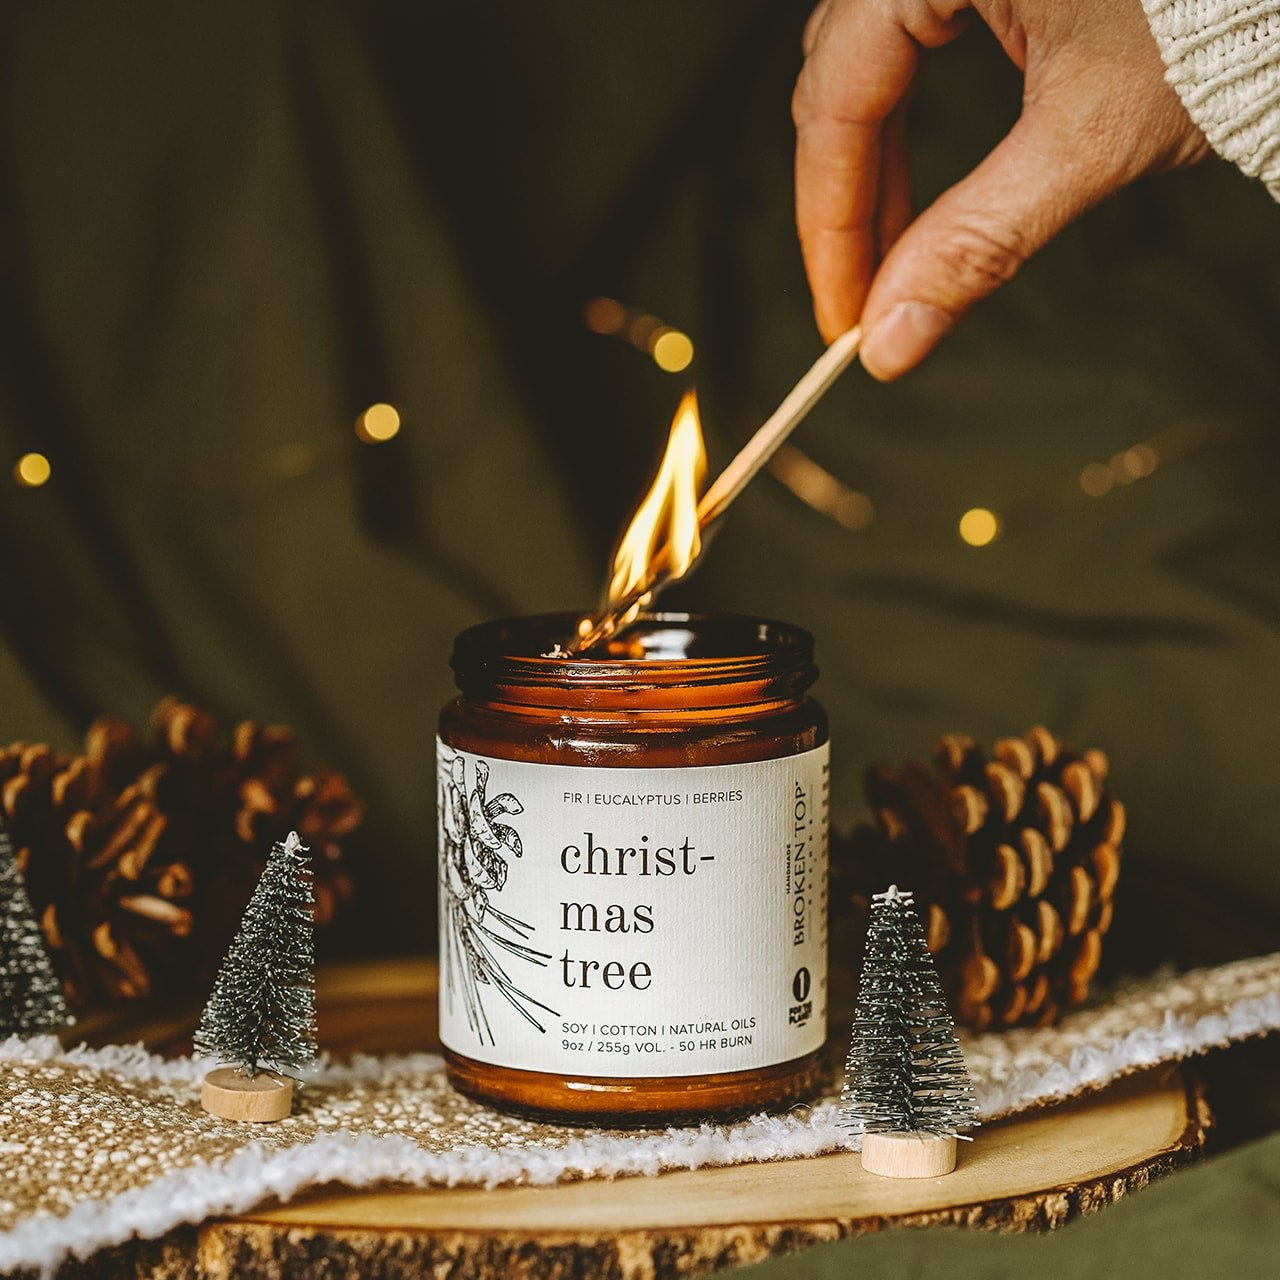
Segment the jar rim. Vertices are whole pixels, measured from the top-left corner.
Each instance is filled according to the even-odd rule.
[[[457,685],[465,694],[480,686],[505,684],[602,689],[723,684],[798,674],[808,686],[816,677],[813,636],[806,629],[771,619],[733,614],[711,614],[668,611],[641,614],[619,640],[598,654],[568,655],[556,651],[574,636],[580,614],[554,613],[499,619],[472,626],[456,636],[451,662]]]

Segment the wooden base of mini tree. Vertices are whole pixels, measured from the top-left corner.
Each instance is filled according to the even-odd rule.
[[[862,1141],[861,1162],[864,1169],[879,1176],[901,1178],[927,1178],[943,1176],[953,1171],[956,1165],[956,1137],[918,1132],[895,1131],[864,1134]]]
[[[227,1120],[257,1122],[272,1122],[281,1120],[290,1114],[294,1089],[294,1080],[270,1071],[260,1071],[252,1077],[233,1067],[222,1067],[208,1073],[202,1082],[201,1101],[204,1110]]]

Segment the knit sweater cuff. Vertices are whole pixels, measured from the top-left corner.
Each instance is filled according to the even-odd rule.
[[[1251,176],[1261,179],[1275,198],[1280,201],[1280,0],[1141,0],[1167,69],[1166,78],[1215,151]]]

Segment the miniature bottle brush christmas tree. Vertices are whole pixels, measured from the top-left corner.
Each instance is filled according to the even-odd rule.
[[[313,906],[308,851],[294,831],[284,840],[275,844],[220,971],[195,1037],[195,1049],[229,1064],[206,1075],[201,1096],[205,1109],[229,1119],[278,1120],[290,1112],[294,1081],[289,1077],[309,1066],[315,1058]]]
[[[61,984],[45,944],[42,932],[28,895],[7,828],[0,817],[0,1038],[10,1035],[27,1035],[58,1030],[70,1022]]]
[[[939,1176],[955,1167],[955,1142],[958,1131],[977,1125],[976,1110],[967,1070],[911,894],[893,887],[873,897],[864,964],[853,1026],[842,1100],[846,1120],[863,1131],[862,1166],[872,1172],[899,1177]]]

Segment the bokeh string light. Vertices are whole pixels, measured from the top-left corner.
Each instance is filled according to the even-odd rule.
[[[375,403],[362,412],[356,420],[355,432],[362,443],[371,444],[383,443],[392,439],[399,433],[401,426],[401,418],[395,407],[387,403]]]
[[[1047,486],[1000,507],[972,506],[950,521],[951,535],[968,548],[986,549],[1037,526],[1069,506],[1117,494],[1184,457],[1240,439],[1258,429],[1257,416],[1244,410],[1190,419],[1120,450],[1105,461],[1089,461],[1060,484]],[[787,443],[769,460],[768,472],[800,501],[849,532],[866,533],[886,511],[901,528],[901,513],[848,484],[792,443]],[[696,346],[686,333],[653,314],[608,296],[590,298],[582,308],[582,321],[591,332],[623,341],[646,355],[664,372],[681,373],[692,364]],[[299,479],[327,464],[340,465],[346,454],[336,439],[323,446],[294,441],[277,446],[266,455],[266,476],[275,481]],[[375,447],[398,437],[403,425],[399,411],[389,402],[371,404],[355,419],[354,432],[361,444]],[[53,469],[44,454],[32,452],[20,456],[13,468],[14,482],[25,488],[38,488],[48,483]]]
[[[692,364],[695,354],[694,344],[687,334],[643,309],[628,306],[615,299],[601,296],[589,299],[582,308],[583,322],[589,330],[602,336],[617,337],[649,355],[661,370],[672,374],[683,372]]]
[[[44,486],[52,477],[52,468],[47,456],[38,452],[29,452],[22,455],[15,464],[13,470],[14,479],[20,488],[38,488]]]
[[[789,443],[782,445],[768,465],[770,473],[802,501],[852,532],[860,532],[868,528],[875,518],[875,506],[867,495],[848,486],[794,445]]]
[[[649,347],[650,353],[655,362],[663,371],[671,373],[681,372],[691,364],[694,356],[694,348],[691,339],[681,331],[675,329],[667,328],[656,332],[650,340]]]
[[[989,545],[999,536],[1001,528],[999,519],[990,509],[978,507],[968,510],[959,518],[958,531],[961,538],[967,545],[977,548]]]
[[[1148,478],[1171,462],[1247,435],[1257,426],[1252,415],[1244,412],[1191,419],[1116,452],[1107,462],[1088,462],[1066,483],[1042,489],[1010,504],[1001,512],[982,505],[969,508],[951,526],[961,542],[970,548],[983,549],[1043,522],[1049,514],[1078,502],[1103,497]],[[869,495],[851,487],[790,442],[779,449],[768,465],[768,472],[802,502],[852,533],[869,531],[880,513]],[[596,297],[584,304],[583,321],[592,332],[621,339],[651,355],[660,367],[667,368],[657,350],[667,335],[677,335],[687,343],[688,360],[670,370],[681,371],[692,361],[693,341],[656,316],[612,298]]]
[[[266,454],[265,467],[268,478],[273,481],[299,480],[327,464],[341,465],[347,453],[340,440],[330,439],[321,445],[300,441],[290,441],[270,449]],[[381,445],[397,437],[404,425],[399,411],[391,403],[379,402],[369,406],[356,417],[354,424],[354,434],[361,444],[371,446]]]
[[[962,544],[978,550],[1034,528],[1068,507],[1112,494],[1150,477],[1174,461],[1241,438],[1253,431],[1257,425],[1252,415],[1242,412],[1187,420],[1115,453],[1107,462],[1088,462],[1068,482],[1036,491],[997,510],[983,505],[967,509],[952,525]],[[804,470],[794,458],[785,465],[770,467],[771,473],[799,499],[846,528],[859,532],[870,527],[873,507],[870,499],[815,464],[811,465],[825,477],[820,485],[798,481]],[[850,506],[869,512],[865,521],[854,524],[839,513]],[[793,445],[788,448],[804,457]]]

